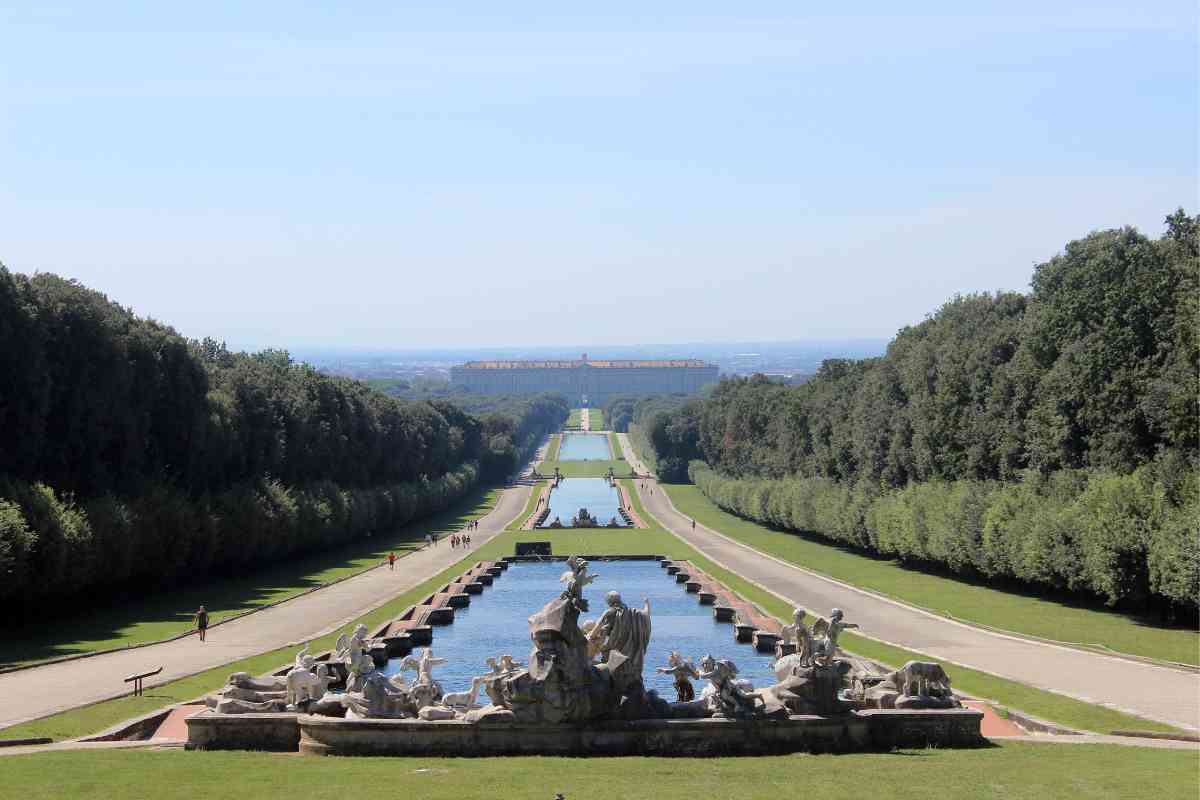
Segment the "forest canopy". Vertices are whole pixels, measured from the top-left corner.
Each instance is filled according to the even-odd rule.
[[[532,444],[567,417],[562,398],[502,404],[480,418],[445,400],[405,400],[385,395],[351,379],[326,375],[278,350],[236,354],[214,340],[188,341],[169,327],[138,316],[95,291],[52,274],[16,275],[0,265],[0,577],[0,595],[15,622],[27,608],[47,608],[93,590],[114,591],[237,570],[337,544],[406,523],[450,505],[483,480],[500,480],[513,472]]]
[[[1166,218],[1165,234],[1154,240],[1131,228],[1093,232],[1035,268],[1029,293],[1003,292],[956,296],[919,324],[902,328],[879,359],[826,361],[812,380],[793,388],[759,377],[723,380],[708,399],[641,415],[638,441],[658,463],[662,477],[680,479],[679,464],[692,462],[691,476],[709,498],[734,513],[788,529],[810,532],[881,554],[949,569],[1083,592],[1117,605],[1195,608],[1200,584],[1200,548],[1197,544],[1197,409],[1200,348],[1197,218],[1180,210]]]

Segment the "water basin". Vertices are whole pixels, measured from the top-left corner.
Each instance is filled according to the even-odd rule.
[[[605,608],[604,595],[611,590],[619,591],[627,605],[639,608],[646,597],[651,603],[651,637],[645,663],[644,681],[647,688],[656,690],[665,700],[675,700],[672,677],[656,673],[655,666],[666,666],[668,653],[673,649],[696,662],[706,654],[736,662],[740,677],[749,678],[757,688],[776,683],[770,664],[774,658],[757,652],[752,645],[735,643],[731,624],[715,622],[711,607],[698,604],[696,594],[689,594],[652,560],[639,561],[596,561],[589,568],[600,577],[585,591],[591,608],[580,620],[597,619]],[[474,597],[470,606],[457,610],[454,625],[437,628],[433,646],[435,656],[450,659],[448,664],[435,668],[434,675],[447,693],[468,689],[472,678],[486,672],[485,658],[509,653],[524,664],[532,648],[526,619],[562,590],[559,578],[566,569],[564,562],[514,563],[483,595]],[[398,671],[400,659],[390,660],[384,671],[390,675]],[[698,696],[705,683],[693,681]],[[489,702],[481,691],[478,702]]]
[[[619,526],[627,526],[626,521],[620,513],[620,501],[618,490],[612,486],[603,478],[565,478],[560,481],[558,487],[551,490],[548,501],[549,511],[541,527],[545,527],[559,517],[564,527],[572,527],[571,521],[581,508],[586,508],[590,514],[596,518],[600,526],[605,526],[614,518]]]
[[[561,461],[574,460],[613,460],[607,434],[564,433],[557,459]]]

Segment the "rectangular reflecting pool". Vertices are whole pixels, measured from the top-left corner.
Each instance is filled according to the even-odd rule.
[[[651,638],[646,655],[643,679],[647,689],[654,689],[666,700],[675,701],[672,677],[654,672],[656,666],[665,666],[671,649],[696,662],[706,654],[735,661],[741,678],[748,678],[757,688],[775,684],[770,655],[758,653],[752,645],[735,643],[732,624],[715,622],[712,607],[699,605],[696,594],[689,594],[653,560],[595,561],[588,570],[600,576],[585,592],[591,609],[580,616],[580,623],[600,616],[605,607],[605,593],[618,590],[627,606],[640,608],[645,597],[651,604]],[[434,669],[434,676],[446,692],[468,690],[472,677],[486,673],[485,658],[508,654],[525,664],[532,648],[526,619],[563,590],[558,578],[568,569],[563,561],[515,563],[481,595],[473,596],[470,605],[456,611],[454,624],[436,628],[433,650],[436,657],[449,659],[449,663]],[[398,671],[400,659],[392,659],[384,670],[390,675]],[[698,697],[706,683],[692,681]],[[477,702],[487,704],[487,696],[481,692]]]
[[[619,526],[627,526],[626,521],[619,511],[620,503],[618,491],[603,478],[566,478],[561,480],[557,488],[551,490],[548,501],[549,511],[541,527],[546,527],[558,518],[564,527],[572,527],[572,519],[581,509],[586,508],[590,515],[596,518],[600,526],[605,526],[614,518]]]
[[[561,461],[574,460],[612,460],[613,458],[607,434],[564,433],[557,459]]]

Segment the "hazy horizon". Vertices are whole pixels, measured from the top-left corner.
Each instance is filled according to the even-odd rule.
[[[1194,3],[1164,2],[1136,8],[1113,2],[949,4],[859,6],[855,15],[797,11],[792,3],[765,3],[748,12],[697,3],[575,11],[528,6],[346,9],[268,3],[194,6],[60,4],[0,11],[0,44],[8,57],[0,81],[0,260],[15,272],[49,271],[74,279],[193,338],[214,337],[238,349],[463,350],[579,341],[594,349],[643,343],[888,339],[959,293],[1027,289],[1032,267],[1093,230],[1131,224],[1158,237],[1165,214],[1197,207],[1197,10]]]

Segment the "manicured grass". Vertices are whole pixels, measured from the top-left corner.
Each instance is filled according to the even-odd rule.
[[[1195,630],[1154,626],[1147,620],[1111,611],[1081,607],[1068,602],[993,588],[981,583],[919,571],[888,560],[873,558],[815,538],[771,529],[722,511],[693,485],[663,485],[677,510],[710,528],[750,546],[810,570],[961,620],[1058,641],[1103,646],[1115,651],[1190,664],[1200,664],[1200,634]]]
[[[527,504],[521,516],[516,519],[509,527],[508,530],[519,530],[524,523],[534,512],[536,508],[537,502],[545,485],[549,481],[537,481],[532,486]]]
[[[567,477],[602,477],[608,474],[610,466],[618,477],[630,475],[630,465],[624,460],[593,460],[583,461],[579,460],[553,461],[546,460],[539,467],[539,472],[544,475],[553,475],[556,467],[560,469],[562,474]]]
[[[603,409],[593,408],[589,410],[589,431],[601,431],[605,430],[605,417]]]
[[[430,758],[307,758],[248,752],[110,751],[48,753],[3,758],[4,790],[24,800],[75,797],[169,800],[213,800],[305,797],[340,786],[357,800],[414,797],[430,800],[551,800],[557,792],[569,800],[740,798],[787,798],[799,793],[821,797],[931,798],[1123,798],[1127,800],[1194,800],[1197,790],[1195,754],[1185,751],[1144,749],[1109,745],[1065,745],[1013,742],[976,749],[943,750],[933,749],[845,755],[806,755],[736,758],[601,758],[579,759],[524,757],[480,759]]]
[[[562,434],[555,434],[551,436],[544,461],[557,461],[562,441]],[[541,470],[539,465],[539,472]]]
[[[193,627],[192,613],[201,603],[208,609],[212,623],[279,601],[382,564],[390,550],[401,556],[421,546],[425,533],[447,534],[488,513],[496,504],[501,488],[479,488],[449,510],[385,534],[381,534],[300,559],[291,560],[238,577],[200,581],[85,610],[60,624],[47,625],[43,623],[5,632],[0,639],[0,666],[18,665],[63,656],[160,640],[187,632]]]
[[[608,434],[610,449],[615,459],[623,462],[627,460],[624,457],[623,452],[616,434],[611,432]]]
[[[577,429],[580,427],[582,409],[577,408],[571,410],[567,421],[565,427]]]
[[[346,626],[362,622],[373,628],[392,618],[476,562],[513,554],[516,542],[550,540],[555,553],[663,555],[675,559],[687,559],[775,617],[785,619],[792,611],[783,601],[709,561],[682,540],[657,526],[652,529],[531,531],[506,532],[466,555],[460,562]],[[172,703],[189,700],[220,687],[230,672],[245,671],[257,675],[292,661],[295,648],[282,648],[150,689],[144,697],[125,697],[62,713],[4,730],[4,738],[51,737],[58,741],[97,732],[119,722]],[[1169,731],[1173,728],[952,665],[948,669],[957,688],[1065,725],[1092,730],[1134,729]],[[896,667],[912,659],[930,660],[920,653],[885,646],[846,632],[841,640],[848,650]],[[312,653],[333,647],[338,631],[311,643]],[[649,524],[654,524],[627,480],[635,509]]]

